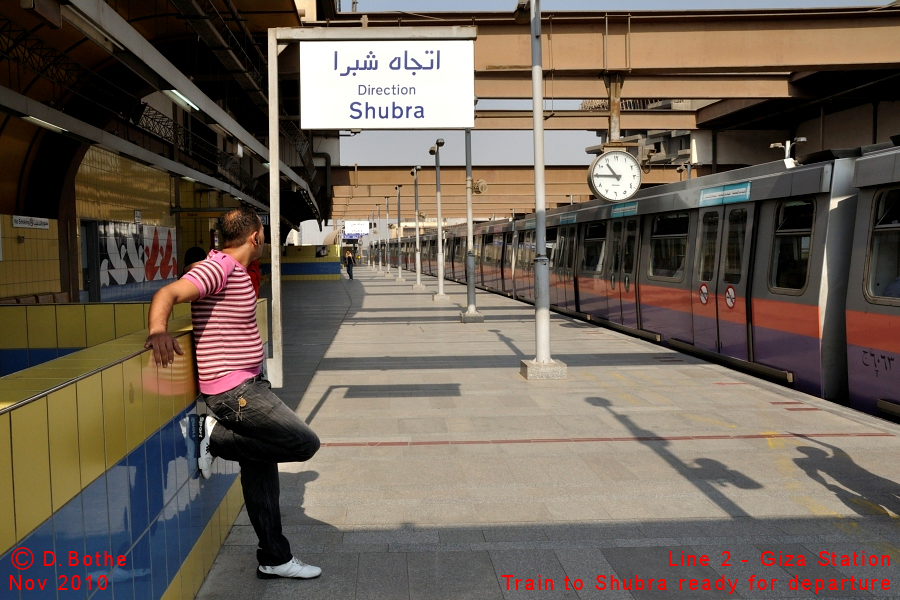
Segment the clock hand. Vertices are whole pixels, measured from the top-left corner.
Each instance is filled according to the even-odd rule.
[[[616,178],[617,180],[620,179],[621,176],[615,172],[609,163],[606,163],[606,165],[612,173]]]
[[[593,176],[596,178],[616,178],[617,180],[621,177],[620,176],[615,174],[606,174],[598,173]]]

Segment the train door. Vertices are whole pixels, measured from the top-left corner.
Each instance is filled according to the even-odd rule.
[[[692,293],[692,302],[694,346],[744,360],[749,360],[746,303],[748,284],[745,274],[749,267],[750,254],[747,234],[748,224],[752,224],[752,205],[726,205],[717,207],[701,208],[698,231],[698,261]]]
[[[638,232],[639,234],[638,217],[630,217],[611,221],[611,251],[609,255],[609,320],[633,328],[638,328],[636,281],[637,255],[639,247]]]
[[[717,296],[718,316],[719,350],[722,354],[743,360],[750,360],[747,320],[747,301],[750,289],[749,274],[751,250],[749,242],[753,228],[754,207],[751,203],[741,205],[726,205],[724,210],[721,264]]]
[[[723,206],[700,208],[697,250],[697,265],[692,292],[693,336],[694,345],[699,348],[719,352],[718,323],[718,261],[723,215]]]
[[[514,232],[508,232],[504,234],[504,243],[502,263],[502,291],[512,294],[514,292],[513,283],[514,245]]]
[[[548,279],[549,303],[552,307],[558,305],[557,274],[557,262],[559,258],[558,235],[558,229],[554,227],[546,229],[546,254],[548,259],[549,271]]]
[[[564,240],[564,246],[561,251],[558,272],[558,294],[559,306],[571,310],[575,310],[575,301],[574,268],[576,249],[576,225],[570,225],[565,227],[560,228],[561,236]]]
[[[577,281],[578,295],[578,305],[576,309],[580,312],[604,319],[608,319],[608,305],[607,282],[604,277],[607,266],[607,222],[600,222],[587,225],[585,229],[584,238],[580,255],[577,259],[579,266]]]

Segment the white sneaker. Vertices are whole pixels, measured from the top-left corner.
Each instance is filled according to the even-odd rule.
[[[212,430],[217,425],[217,420],[211,415],[206,415],[202,423],[202,429],[199,442],[199,449],[198,464],[201,475],[205,480],[211,478],[211,469],[214,458],[210,452],[210,443]]]
[[[295,557],[288,562],[277,566],[264,566],[260,565],[257,570],[257,577],[261,579],[290,578],[309,579],[318,577],[321,573],[321,568],[306,564]]]

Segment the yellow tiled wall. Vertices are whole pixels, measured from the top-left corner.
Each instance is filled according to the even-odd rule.
[[[231,208],[239,206],[240,202],[230,195],[215,191],[197,191],[197,183],[184,180],[180,180],[180,191],[181,207],[188,211],[181,214],[180,235],[180,247],[179,266],[183,268],[182,264],[184,253],[187,249],[195,246],[208,250],[212,247],[209,230],[217,228],[218,215],[213,215],[200,213],[192,214],[189,209],[194,208],[212,209],[221,208]]]
[[[198,393],[188,305],[180,305],[169,327],[184,351],[169,369],[158,368],[149,351],[123,361],[129,354],[142,350],[147,331],[138,331],[0,379],[0,412],[0,516],[0,556],[12,548],[110,469],[174,418],[193,406]],[[240,485],[236,480],[167,592],[178,598],[193,598],[242,505]],[[257,305],[258,324],[264,344],[267,340],[267,303],[263,298]],[[9,409],[27,398],[38,398],[26,404]],[[136,318],[141,312],[131,311],[124,319]],[[99,371],[81,379],[73,380],[91,371]],[[11,307],[19,311],[40,307]],[[43,396],[51,388],[60,388]]]
[[[0,330],[0,349],[31,348],[80,348],[91,347],[145,329],[147,325],[149,303],[104,303],[93,304],[5,305],[0,305],[0,320],[4,325]],[[190,304],[175,305],[171,319],[190,314]]]
[[[11,215],[0,215],[0,232],[2,247],[2,260],[0,260],[0,297],[11,297],[30,294],[57,292],[61,291],[60,276],[58,229],[58,221],[50,219],[50,229],[13,228]]]

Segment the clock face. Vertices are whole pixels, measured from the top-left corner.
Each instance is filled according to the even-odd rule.
[[[607,152],[597,157],[589,168],[588,177],[589,186],[596,195],[607,200],[618,201],[626,200],[635,194],[640,187],[642,171],[636,158],[627,152],[615,150]]]

